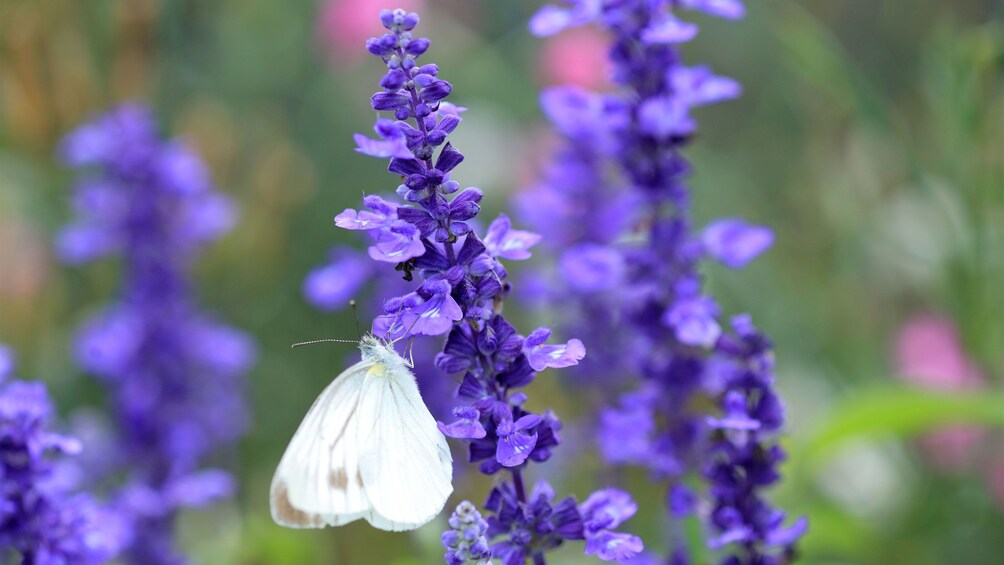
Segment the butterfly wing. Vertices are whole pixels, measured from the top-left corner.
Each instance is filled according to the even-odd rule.
[[[441,511],[452,491],[452,457],[445,439],[422,400],[414,377],[403,364],[385,366],[386,378],[371,378],[364,384],[359,406],[361,429],[360,441],[369,448],[360,455],[359,466],[362,480],[373,511],[364,517],[376,528],[393,531],[414,529],[428,522]]]
[[[359,469],[359,455],[363,448],[358,443],[361,420],[359,410],[366,374],[374,365],[373,360],[364,360],[349,368],[337,378],[319,395],[296,431],[279,464],[271,484],[270,501],[272,516],[275,522],[286,527],[301,528],[318,528],[328,525],[337,526],[362,518],[370,511],[370,505],[363,486]]]

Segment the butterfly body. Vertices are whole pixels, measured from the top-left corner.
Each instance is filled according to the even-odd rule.
[[[452,459],[445,439],[422,400],[415,379],[406,362],[392,347],[371,336],[361,339],[362,360],[342,373],[319,395],[295,433],[280,462],[271,485],[270,502],[273,519],[280,525],[297,528],[313,528],[342,525],[363,518],[377,528],[394,531],[414,529],[426,523],[440,512],[452,490]]]

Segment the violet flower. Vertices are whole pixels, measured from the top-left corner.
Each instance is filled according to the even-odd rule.
[[[698,27],[680,17],[687,8],[726,18],[740,18],[745,10],[739,0],[568,0],[560,6],[544,6],[530,22],[533,33],[548,36],[570,27],[594,23],[608,31],[614,42],[610,53],[614,77],[622,92],[600,95],[572,88],[551,89],[542,96],[543,109],[565,140],[537,190],[525,192],[526,200],[544,199],[558,212],[545,219],[526,206],[530,223],[560,234],[571,247],[555,246],[552,252],[561,255],[557,292],[569,296],[561,313],[591,333],[584,338],[604,336],[580,370],[610,391],[625,389],[624,375],[637,377],[636,387],[600,413],[599,444],[609,462],[644,466],[668,486],[668,515],[678,521],[706,506],[709,546],[727,549],[721,562],[741,564],[786,563],[793,559],[795,542],[806,528],[804,518],[785,528],[783,513],[767,504],[761,491],[780,480],[776,469],[784,454],[773,437],[783,424],[783,409],[774,390],[770,344],[744,316],[725,323],[718,303],[703,290],[699,262],[712,258],[732,268],[742,268],[772,244],[771,230],[735,219],[716,220],[697,233],[692,225],[687,177],[691,168],[680,152],[697,131],[693,108],[739,96],[739,84],[700,66],[684,67],[678,45],[694,38]],[[681,536],[673,536],[670,560],[686,563],[688,552]],[[694,493],[684,479],[699,473],[708,483],[707,493]],[[696,504],[699,494],[710,499],[707,505]],[[710,404],[718,409],[708,414],[701,407]]]
[[[484,474],[505,473],[485,502],[487,529],[483,529],[471,509],[461,504],[443,538],[448,563],[487,559],[488,555],[506,564],[545,563],[545,554],[568,540],[586,540],[581,513],[571,496],[553,505],[554,493],[546,483],[538,483],[528,498],[522,473],[529,464],[545,462],[559,444],[560,422],[553,413],[534,414],[525,409],[526,393],[516,391],[534,381],[540,369],[573,366],[586,355],[584,346],[576,339],[563,344],[546,344],[550,329],[541,328],[524,338],[500,313],[511,287],[503,260],[525,260],[542,236],[514,228],[505,215],[494,220],[483,238],[475,232],[473,221],[480,212],[481,190],[462,187],[452,176],[465,157],[447,140],[461,122],[461,109],[445,101],[453,90],[435,65],[416,62],[430,46],[430,40],[412,36],[419,19],[417,14],[386,10],[380,16],[387,33],[366,43],[368,51],[382,60],[388,69],[371,101],[374,110],[392,113],[394,119],[378,118],[375,128],[376,138],[356,135],[357,152],[389,161],[388,169],[401,179],[394,198],[366,195],[363,210],[344,210],[335,220],[339,227],[368,232],[372,243],[368,255],[377,262],[391,263],[412,284],[404,293],[386,299],[372,326],[375,336],[398,340],[410,336],[445,336],[443,350],[434,359],[441,379],[453,374],[459,382],[453,422],[438,424],[444,435],[467,442],[470,461]],[[603,557],[622,556],[641,548],[641,540],[596,535],[587,550]]]
[[[69,490],[64,482],[57,479],[57,456],[71,456],[81,451],[81,444],[75,439],[48,431],[54,411],[42,382],[7,381],[14,369],[13,355],[7,347],[0,343],[0,561],[8,564],[12,551],[25,564],[51,565],[72,563],[84,565],[103,563],[115,557],[130,538],[129,522],[112,507],[100,504],[88,494]]]
[[[230,200],[213,190],[207,169],[195,154],[180,142],[160,139],[151,112],[137,105],[124,105],[81,126],[65,138],[59,151],[65,163],[81,172],[74,199],[77,216],[60,234],[57,247],[64,261],[77,264],[111,254],[121,257],[124,275],[119,299],[84,323],[77,336],[75,347],[78,364],[107,385],[118,426],[119,460],[126,462],[123,469],[107,469],[107,475],[125,475],[125,482],[116,495],[134,520],[135,537],[125,555],[128,562],[147,564],[182,562],[173,545],[173,521],[180,508],[201,506],[233,494],[233,479],[226,473],[204,467],[221,448],[233,444],[245,432],[248,411],[243,398],[243,376],[255,358],[255,345],[244,333],[218,322],[198,310],[188,280],[190,267],[201,247],[223,234],[234,223],[235,211]]]

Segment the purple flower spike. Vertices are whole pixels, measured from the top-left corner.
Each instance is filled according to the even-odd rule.
[[[767,227],[750,225],[740,219],[721,219],[709,224],[702,233],[702,241],[708,253],[727,266],[736,269],[742,268],[770,247],[773,242],[773,232]]]
[[[58,238],[59,255],[67,262],[80,263],[113,253],[120,256],[125,273],[119,300],[81,326],[74,345],[77,362],[109,387],[110,402],[117,410],[119,451],[98,472],[123,477],[126,484],[114,493],[130,526],[124,561],[140,563],[178,563],[182,558],[173,550],[174,519],[179,509],[229,495],[234,490],[214,487],[208,481],[185,483],[187,477],[203,477],[202,460],[235,442],[245,430],[247,409],[242,398],[242,377],[255,359],[255,344],[242,332],[211,319],[198,310],[188,276],[198,250],[225,233],[236,220],[236,206],[213,187],[208,170],[192,150],[179,141],[161,139],[151,113],[138,106],[121,106],[71,132],[61,145],[62,156],[69,166],[81,169],[74,202],[77,216]],[[131,493],[143,493],[148,504],[127,505]],[[60,562],[89,563],[77,557]],[[99,545],[106,542],[98,536],[92,541]],[[217,492],[211,498],[197,492]],[[61,525],[48,524],[55,532]]]
[[[8,348],[0,343],[0,364],[5,357],[10,364],[0,368],[0,547],[4,556],[20,556],[19,563],[104,563],[116,556],[129,541],[131,534],[129,517],[112,508],[98,504],[89,494],[72,492],[70,482],[59,479],[62,471],[76,464],[61,456],[78,454],[82,448],[79,440],[48,432],[53,410],[46,389],[41,382],[2,381],[13,369],[13,357]]]
[[[460,124],[462,109],[445,100],[454,92],[437,65],[417,62],[432,48],[431,40],[413,35],[419,17],[400,10],[380,12],[387,33],[368,41],[365,48],[386,66],[378,91],[370,98],[373,108],[393,115],[376,120],[377,140],[357,136],[358,151],[389,160],[387,168],[397,179],[396,200],[365,196],[365,210],[346,210],[335,219],[338,227],[369,232],[371,259],[395,264],[395,269],[346,267],[344,259],[310,275],[307,294],[338,303],[367,276],[363,271],[388,282],[378,297],[383,298],[382,314],[373,319],[373,334],[388,339],[446,335],[443,351],[435,356],[434,367],[460,382],[455,395],[471,405],[454,408],[452,422],[437,421],[437,428],[449,438],[465,440],[469,459],[485,475],[502,474],[485,503],[485,518],[468,502],[457,507],[442,538],[448,565],[481,564],[496,560],[509,565],[546,562],[545,555],[567,540],[584,540],[582,519],[573,497],[554,502],[554,490],[539,482],[528,498],[523,481],[524,466],[547,461],[560,443],[561,421],[549,410],[540,415],[527,411],[528,394],[520,389],[534,381],[537,370],[575,365],[586,353],[579,339],[556,345],[545,345],[550,330],[541,329],[524,338],[500,313],[512,292],[505,261],[528,259],[542,235],[513,228],[508,216],[500,215],[484,233],[477,232],[484,194],[476,188],[465,188],[451,177],[465,159],[449,138]],[[585,23],[600,16],[602,5],[598,0],[577,0],[567,9],[553,8],[537,19],[542,32]],[[628,555],[641,541],[606,531],[597,534],[589,551],[602,555]],[[584,276],[615,283],[622,278],[616,256]],[[626,205],[606,208],[612,232],[637,219]],[[425,401],[432,407],[436,400],[434,383],[448,382],[442,375],[428,375],[434,380],[420,382]],[[596,97],[586,100],[580,115],[614,114]],[[416,378],[422,381],[424,370],[420,346],[438,340],[415,339]],[[611,146],[620,137],[591,128],[587,131]],[[574,116],[567,118],[570,124],[586,121]]]
[[[714,547],[736,544],[722,553],[720,562],[727,565],[788,563],[793,559],[795,543],[807,528],[803,520],[785,528],[785,514],[773,508],[762,495],[765,488],[781,480],[778,466],[784,455],[772,434],[784,426],[784,407],[774,388],[772,344],[745,315],[735,316],[727,327],[717,302],[703,290],[702,262],[712,258],[732,268],[742,268],[771,245],[771,230],[733,219],[717,220],[695,234],[691,208],[690,165],[683,151],[698,131],[693,108],[739,97],[742,87],[733,79],[715,75],[706,66],[684,66],[683,45],[698,33],[697,25],[681,19],[688,9],[735,20],[745,13],[740,0],[619,1],[567,0],[538,10],[530,25],[535,35],[549,35],[578,24],[593,23],[611,37],[609,56],[614,87],[595,94],[576,87],[551,88],[540,97],[543,111],[563,140],[537,184],[517,196],[525,222],[545,237],[542,252],[561,259],[558,274],[542,284],[559,305],[546,313],[584,331],[583,340],[590,345],[590,361],[575,368],[576,382],[595,383],[602,392],[625,389],[625,378],[636,380],[635,388],[601,410],[597,434],[600,450],[609,463],[640,465],[667,484],[671,532],[683,529],[677,521],[694,514],[698,503],[705,520],[710,515],[707,539]],[[583,505],[587,554],[642,565],[661,563],[685,564],[694,561],[684,539],[671,539],[669,555],[641,554],[641,541],[598,525]],[[546,338],[546,331],[528,335],[522,347],[531,369],[539,370],[548,364],[537,352]],[[532,556],[533,546],[511,535],[504,552],[518,560]],[[699,473],[709,485],[704,501],[686,486]],[[714,399],[721,407],[708,414],[709,403],[697,399]]]

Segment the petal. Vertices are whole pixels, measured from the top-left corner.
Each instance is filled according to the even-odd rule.
[[[526,353],[531,367],[536,371],[541,371],[547,368],[562,368],[576,365],[585,355],[585,347],[579,339],[573,339],[562,345],[543,345],[535,347]]]
[[[445,436],[456,439],[479,439],[484,438],[487,434],[480,421],[469,419],[461,419],[447,425],[437,421],[437,427]]]
[[[506,467],[512,467],[520,465],[525,461],[532,451],[537,441],[537,433],[516,432],[507,437],[499,439],[496,455],[496,460],[502,465]]]
[[[402,136],[384,140],[376,140],[357,133],[353,137],[356,144],[356,151],[365,155],[381,158],[390,158],[413,159],[414,155],[407,145],[407,140]]]
[[[769,228],[749,224],[742,220],[729,218],[717,220],[709,224],[702,233],[702,241],[708,253],[727,266],[736,269],[743,267],[770,247],[773,242],[773,233]]]

